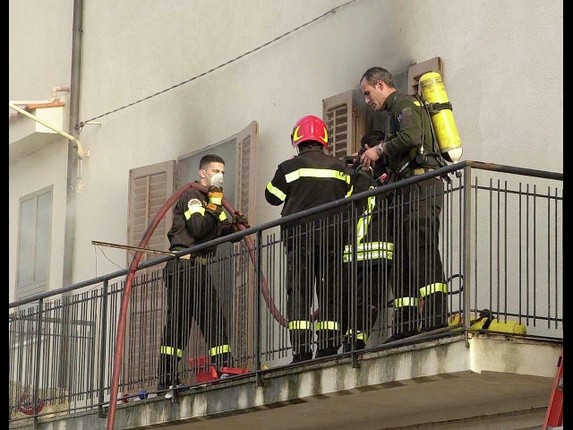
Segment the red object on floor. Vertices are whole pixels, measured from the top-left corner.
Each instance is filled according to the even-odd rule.
[[[188,362],[192,370],[199,370],[200,368],[204,368],[208,365],[210,365],[210,360],[205,356],[198,356],[200,357],[190,358],[189,357]]]
[[[221,379],[219,375],[225,374],[232,376],[244,374],[249,372],[247,369],[234,367],[221,367],[218,372],[215,366],[211,365],[209,358],[204,356],[201,356],[193,358],[189,358],[188,361],[191,368],[194,372],[198,383],[203,383]]]
[[[233,367],[228,367],[225,366],[221,367],[220,372],[221,374],[238,375],[249,373],[248,369],[243,368]]]
[[[554,381],[549,403],[543,428],[543,430],[549,430],[557,427],[562,428],[563,424],[563,351],[558,359],[558,369]]]

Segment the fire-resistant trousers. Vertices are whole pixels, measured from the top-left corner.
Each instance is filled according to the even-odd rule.
[[[343,238],[342,231],[344,227],[341,213],[330,217],[289,228],[286,232],[287,266],[287,309],[289,324],[289,330],[294,362],[312,358],[312,347],[315,330],[317,337],[317,346],[316,357],[336,354],[342,342],[341,332],[346,329],[342,325],[343,317],[347,312],[346,295],[341,286],[344,278],[342,259]],[[318,311],[312,314],[312,306],[315,289],[318,302]]]
[[[443,206],[444,186],[442,178],[431,178],[396,190],[393,201],[393,213],[392,217],[394,250],[392,272],[391,276],[394,296],[393,337],[398,338],[409,336],[417,332],[441,327],[447,325],[447,287],[445,280],[439,246],[440,215]]]
[[[364,348],[377,318],[385,319],[390,291],[390,271],[392,266],[394,245],[390,234],[389,205],[383,195],[377,199],[370,197],[371,201],[368,207],[360,211],[360,215],[351,217],[353,228],[349,229],[350,236],[345,250],[344,261],[347,267],[348,279],[348,285],[356,285],[356,289],[348,289],[348,302],[353,312],[349,313],[348,330],[345,337],[344,346],[344,351]]]
[[[159,385],[176,385],[180,383],[178,370],[178,365],[187,346],[193,321],[196,322],[204,337],[212,362],[218,367],[230,365],[230,348],[228,344],[228,337],[227,324],[217,291],[212,282],[206,264],[195,259],[174,259],[167,262],[164,272],[166,291],[167,314],[161,341],[159,364]]]

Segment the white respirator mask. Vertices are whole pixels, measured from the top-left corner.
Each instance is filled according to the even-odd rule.
[[[222,189],[223,188],[224,180],[224,175],[222,172],[218,172],[211,177],[211,186],[214,186]]]

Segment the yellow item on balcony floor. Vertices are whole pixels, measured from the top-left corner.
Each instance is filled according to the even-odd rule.
[[[485,330],[493,332],[516,334],[526,334],[526,329],[525,325],[520,323],[517,321],[501,321],[495,318],[492,318],[492,313],[488,310],[484,310],[479,313],[478,318],[470,320],[470,330]],[[452,328],[457,328],[462,322],[461,313],[456,313],[451,315],[448,324]]]

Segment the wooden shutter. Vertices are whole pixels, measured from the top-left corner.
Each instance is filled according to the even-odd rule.
[[[419,90],[419,78],[424,74],[428,72],[439,72],[443,79],[442,64],[441,57],[435,57],[428,60],[411,65],[408,69],[408,94],[418,94]]]
[[[125,338],[125,354],[122,365],[121,382],[126,392],[145,388],[149,390],[154,389],[157,382],[147,377],[156,375],[160,338],[164,320],[164,288],[161,265],[138,271],[134,278]],[[139,246],[148,226],[159,212],[168,198],[174,193],[174,180],[175,160],[129,170],[128,245]],[[169,251],[167,232],[172,223],[172,208],[169,207],[145,247],[156,251]],[[140,263],[162,257],[163,254],[143,253]],[[131,262],[134,251],[127,252],[128,266]]]
[[[139,168],[131,169],[129,174],[128,245],[138,247],[150,223],[155,217],[165,202],[174,193],[174,179],[175,161],[167,161]],[[168,209],[145,248],[162,251],[169,251],[169,242],[167,238],[167,233],[172,223],[172,210]],[[152,258],[158,258],[157,254],[144,253],[140,263]],[[131,256],[128,252],[128,265],[131,261]]]
[[[256,337],[253,330],[256,312],[255,306],[256,282],[255,272],[244,241],[234,244],[235,255],[241,257],[236,259],[235,269],[232,318],[233,324],[233,353],[236,358],[241,357],[240,366],[250,368],[255,365],[253,361],[246,358],[254,356],[255,346],[253,342]],[[255,213],[256,191],[259,184],[256,174],[256,157],[258,138],[258,123],[254,121],[236,135],[236,147],[235,208],[246,215],[251,225],[256,224]]]
[[[342,158],[354,151],[354,129],[353,112],[354,108],[352,91],[348,91],[323,100],[323,118],[328,128],[330,153],[337,158]]]
[[[364,103],[359,103],[361,96],[360,88],[352,90],[324,99],[323,100],[323,118],[328,128],[330,153],[337,158],[341,158],[354,153],[358,150],[361,138],[366,130],[366,107]]]
[[[254,203],[256,200],[256,192],[258,184],[256,174],[256,159],[258,135],[258,123],[253,120],[247,127],[237,134],[237,146],[236,150],[237,160],[237,168],[235,192],[235,205],[236,209],[246,215],[251,225],[255,225],[255,212]]]

